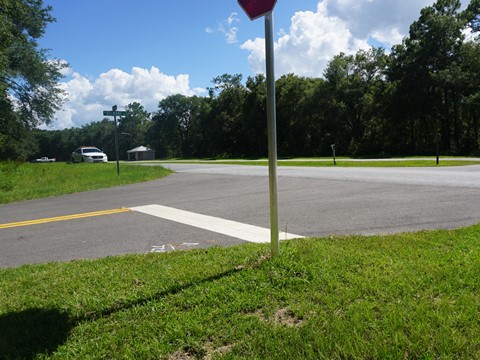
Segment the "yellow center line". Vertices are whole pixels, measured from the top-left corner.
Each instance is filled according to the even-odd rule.
[[[100,211],[91,212],[71,215],[40,219],[27,221],[16,222],[3,224],[0,224],[0,229],[12,228],[16,227],[29,226],[38,224],[42,224],[61,221],[65,221],[83,218],[93,217],[114,214],[127,212],[131,212],[132,210],[125,208],[119,208],[121,209],[116,209]]]

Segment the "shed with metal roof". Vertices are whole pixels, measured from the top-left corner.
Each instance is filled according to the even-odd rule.
[[[136,161],[151,160],[155,160],[155,150],[149,148],[144,146],[139,146],[135,148],[128,151],[127,152],[128,157],[128,161]]]

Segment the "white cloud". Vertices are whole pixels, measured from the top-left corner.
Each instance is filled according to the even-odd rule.
[[[408,34],[408,29],[412,22],[418,19],[421,9],[434,3],[434,0],[335,0],[324,0],[325,6],[328,12],[332,16],[337,16],[344,20],[356,37],[362,38],[366,38],[375,32],[379,34],[384,32],[388,34],[396,32],[400,33],[404,36]]]
[[[479,37],[479,36],[478,32],[474,32],[472,28],[470,27],[467,28],[462,31],[462,32],[465,37],[465,41],[478,41]]]
[[[371,37],[375,40],[381,43],[386,45],[389,48],[396,44],[401,44],[403,39],[405,36],[404,34],[400,33],[399,29],[394,27],[393,27],[383,30],[376,30],[371,33]]]
[[[318,5],[316,12],[306,11],[297,13],[292,17],[289,31],[281,30],[281,36],[275,44],[276,75],[280,75],[292,72],[304,76],[321,76],[325,67],[333,56],[341,52],[352,53],[369,47],[366,39],[354,38],[346,22],[337,16],[330,16],[325,3],[321,1]],[[264,39],[249,40],[242,44],[240,48],[250,52],[248,59],[250,67],[255,73],[264,72],[265,64],[265,56]]]
[[[232,12],[228,18],[222,21],[218,24],[216,28],[208,27],[204,30],[208,34],[214,34],[218,33],[223,34],[227,43],[232,44],[238,42],[237,34],[239,29],[235,24],[239,23],[240,21],[238,17],[238,13]]]
[[[81,126],[96,121],[103,120],[103,110],[109,110],[112,105],[118,105],[119,109],[133,102],[140,102],[148,112],[157,110],[159,101],[171,95],[180,93],[189,96],[203,93],[205,89],[191,89],[189,83],[189,76],[184,74],[173,76],[164,74],[157,68],[153,66],[149,69],[134,67],[129,74],[119,69],[112,69],[95,79],[90,79],[71,70],[64,72],[70,78],[59,85],[67,94],[68,101],[64,104],[63,109],[56,114],[56,119],[52,126],[57,129],[62,129]]]
[[[289,30],[280,29],[278,39],[275,44],[276,76],[288,73],[293,73],[303,76],[321,76],[327,64],[333,57],[341,52],[349,54],[368,47],[369,40],[377,45],[381,43],[388,49],[395,44],[399,44],[408,33],[410,25],[419,18],[421,9],[434,3],[434,0],[322,0],[318,2],[316,11],[298,11],[292,16]],[[251,70],[256,73],[264,72],[265,64],[265,58],[264,39],[258,38],[249,40],[240,45],[241,49],[248,51],[248,60]]]

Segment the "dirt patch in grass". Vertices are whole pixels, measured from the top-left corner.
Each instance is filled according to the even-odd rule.
[[[301,326],[303,324],[304,320],[296,316],[290,309],[287,308],[277,309],[273,315],[269,317],[261,310],[255,312],[250,314],[251,315],[259,319],[263,322],[270,322],[278,326],[284,326],[292,328]]]

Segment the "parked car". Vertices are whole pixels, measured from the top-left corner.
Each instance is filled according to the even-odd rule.
[[[80,147],[73,151],[71,158],[72,163],[79,162],[86,162],[90,163],[103,162],[105,163],[108,162],[108,158],[106,154],[99,149],[95,147],[88,147]]]
[[[42,163],[55,162],[56,160],[55,158],[41,157],[42,158],[35,159],[30,162],[34,163]]]

